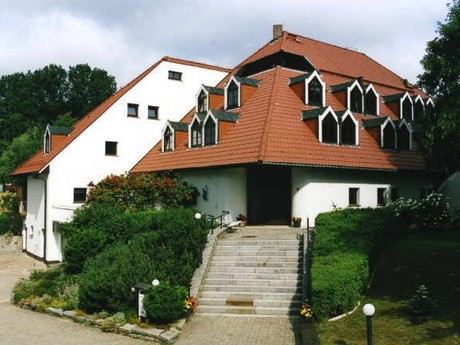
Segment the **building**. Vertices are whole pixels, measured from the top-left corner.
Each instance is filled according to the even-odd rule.
[[[432,99],[407,81],[364,54],[284,31],[275,25],[273,39],[242,62],[219,85],[204,84],[197,89],[195,107],[178,122],[168,120],[163,130],[161,140],[131,169],[131,173],[171,171],[198,188],[200,194],[196,207],[209,214],[218,215],[223,211],[230,211],[233,217],[242,214],[247,216],[249,224],[290,224],[293,216],[301,217],[303,226],[309,221],[311,226],[319,213],[345,207],[378,207],[401,196],[419,199],[432,186],[426,172],[426,162],[419,149],[415,124],[424,111],[432,111],[434,106]]]
[[[215,66],[172,58],[164,57],[81,119],[71,128],[52,126],[47,127],[44,136],[44,150],[37,153],[11,174],[27,176],[26,215],[23,234],[23,248],[30,254],[47,262],[62,261],[62,240],[58,224],[71,220],[74,211],[86,200],[86,189],[108,175],[126,173],[161,138],[161,134],[167,120],[176,121],[193,106],[196,91],[202,83],[214,85],[227,75],[229,70]]]

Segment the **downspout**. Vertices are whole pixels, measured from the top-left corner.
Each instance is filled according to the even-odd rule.
[[[33,177],[36,179],[42,180],[44,184],[44,221],[43,234],[44,238],[43,243],[43,260],[46,264],[47,244],[47,179],[42,177],[41,178],[38,174]]]

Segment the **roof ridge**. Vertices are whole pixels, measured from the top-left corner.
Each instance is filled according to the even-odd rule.
[[[263,130],[258,158],[259,161],[263,160],[266,150],[266,145],[268,138],[268,134],[272,119],[273,115],[273,110],[275,106],[275,98],[277,97],[272,97],[276,90],[279,84],[279,76],[281,68],[279,66],[275,68],[275,73],[272,88],[270,94],[270,101],[268,105],[268,109],[265,124]]]
[[[180,58],[176,58],[168,56],[164,56],[160,61],[164,61],[173,62],[181,64],[184,64],[192,66],[200,67],[217,70],[229,73],[232,69],[231,69],[224,67],[219,66],[206,63],[198,62],[190,60]]]

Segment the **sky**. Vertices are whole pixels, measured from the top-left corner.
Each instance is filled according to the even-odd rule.
[[[446,20],[447,0],[226,0],[7,0],[0,0],[0,75],[37,69],[53,63],[66,67],[86,62],[92,67],[103,68],[115,77],[120,88],[164,56],[169,56],[232,68],[272,39],[272,24],[282,24],[286,31],[362,52],[371,57],[403,78],[415,83],[422,70],[420,61],[425,53],[426,43],[436,37],[437,22]]]

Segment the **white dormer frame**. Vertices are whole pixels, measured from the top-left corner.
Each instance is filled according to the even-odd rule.
[[[364,93],[363,102],[364,102],[363,105],[364,112],[366,112],[365,105],[365,96],[366,96],[368,92],[372,91],[376,97],[376,114],[377,116],[380,115],[380,96],[374,87],[373,84],[369,84],[366,88]]]
[[[162,152],[169,152],[174,151],[175,145],[175,131],[173,127],[171,125],[169,121],[167,121],[162,131]],[[172,149],[170,150],[165,150],[165,144],[164,137],[165,133],[168,128],[170,129],[172,134],[171,144]]]
[[[322,86],[322,102],[321,106],[325,107],[326,101],[326,85],[324,81],[322,79],[319,73],[315,70],[316,71],[313,71],[309,77],[305,79],[305,104],[309,105],[309,97],[308,86],[310,82],[311,81],[316,77]]]
[[[410,95],[407,91],[406,91],[403,97],[400,98],[400,118],[401,120],[404,119],[403,116],[403,104],[406,98],[408,98],[412,106],[411,107],[411,121],[415,120],[414,119],[414,111],[413,106],[414,104]]]
[[[188,148],[194,148],[196,147],[192,147],[192,127],[195,122],[201,123],[197,115],[195,114],[192,119],[188,126]],[[201,146],[203,146],[204,140],[203,136],[204,132],[203,130],[203,126],[202,125],[201,134],[201,139],[202,141]]]
[[[384,145],[384,130],[388,124],[389,123],[393,128],[395,133],[394,140],[394,147],[397,148],[397,135],[396,128],[394,122],[389,118],[391,117],[387,117],[387,119],[381,124],[380,129],[380,145],[383,149]]]
[[[238,89],[238,104],[236,108],[242,107],[241,106],[241,84],[233,75],[229,80],[225,86],[224,91],[224,108],[227,109],[228,109],[227,99],[228,93],[228,89],[232,82],[232,81],[237,85]]]
[[[50,153],[51,149],[52,142],[51,135],[49,128],[49,125],[47,125],[44,135],[44,142],[43,151],[45,154]]]
[[[336,144],[339,144],[339,130],[340,130],[339,126],[340,126],[338,117],[334,111],[331,106],[328,106],[322,114],[318,116],[318,137],[320,142],[323,143],[322,122],[329,114],[332,114],[336,122],[337,126],[336,132],[337,134],[336,140]]]
[[[412,110],[413,120],[415,120],[415,106],[419,101],[422,106],[422,112],[425,111],[425,102],[424,104],[423,100],[420,95],[417,95],[413,101],[413,108]]]
[[[428,97],[428,99],[426,101],[424,105],[425,105],[426,108],[430,102],[430,104],[431,104],[434,109],[435,105],[433,99],[430,97]]]
[[[198,91],[195,97],[196,101],[196,106],[195,104],[196,112],[199,112],[199,97],[202,91],[203,92],[204,92],[207,98],[207,109],[205,109],[206,113],[209,109],[209,102],[210,98],[209,97],[209,93],[206,89],[204,85],[201,85],[201,86]]]
[[[205,146],[205,140],[206,142],[205,133],[205,127],[207,122],[210,118],[215,124],[215,143],[213,144],[218,144],[219,140],[218,141],[219,135],[218,137],[219,131],[219,122],[217,118],[213,115],[211,111],[208,111],[207,115],[206,116],[203,121],[202,132],[202,146]]]
[[[348,87],[347,88],[347,108],[351,110],[351,91],[357,86],[361,92],[361,106],[362,112],[364,109],[364,92],[358,80],[356,80]]]
[[[341,125],[347,117],[350,117],[355,125],[355,144],[353,145],[359,145],[359,123],[355,118],[352,113],[348,108],[342,117],[341,116],[340,126],[340,130],[341,130]],[[340,131],[339,136],[339,141],[341,138],[341,131]]]
[[[413,139],[413,131],[411,125],[404,119],[399,123],[398,128],[399,129],[400,129],[404,126],[406,127],[409,133],[409,150],[412,150],[413,146],[412,147],[413,142],[412,137]]]

